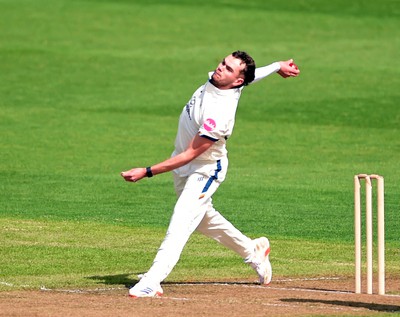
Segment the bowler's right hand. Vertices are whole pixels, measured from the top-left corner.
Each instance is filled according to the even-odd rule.
[[[300,71],[298,68],[298,66],[294,63],[293,59],[288,59],[290,60],[279,62],[281,67],[279,71],[277,72],[280,76],[284,78],[291,77],[296,77],[299,75]]]

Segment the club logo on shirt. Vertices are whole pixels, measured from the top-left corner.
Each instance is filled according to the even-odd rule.
[[[205,129],[205,130],[209,132],[214,130],[216,127],[216,123],[213,119],[209,118],[207,119],[206,119],[203,125]]]
[[[192,99],[187,103],[185,107],[187,115],[188,115],[189,120],[192,120],[191,113],[191,108],[195,105],[196,101],[196,96],[192,96]]]

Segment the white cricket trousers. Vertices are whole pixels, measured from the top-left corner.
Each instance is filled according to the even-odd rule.
[[[175,189],[178,196],[178,200],[175,206],[166,235],[161,245],[150,269],[146,274],[147,278],[156,283],[161,283],[170,273],[178,261],[184,247],[190,236],[195,230],[217,241],[238,254],[245,260],[251,257],[254,251],[254,246],[252,240],[237,229],[217,211],[213,208],[212,201],[212,196],[225,178],[227,163],[225,168],[218,160],[218,164],[213,165],[214,169],[210,169],[210,173],[194,173],[187,177],[180,177],[174,173],[174,179]]]

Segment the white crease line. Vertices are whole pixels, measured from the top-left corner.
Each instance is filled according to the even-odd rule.
[[[346,294],[353,294],[353,292],[348,291],[344,291],[326,290],[309,289],[299,288],[288,288],[272,287],[268,286],[268,289],[280,290],[291,291],[297,291],[308,292],[323,293],[327,293]]]
[[[166,299],[177,300],[185,301],[189,301],[192,300],[188,298],[184,298],[170,297],[164,296],[160,296],[156,298],[162,299]]]
[[[274,280],[274,282],[284,282],[301,281],[311,281],[328,280],[339,280],[343,278],[337,277],[321,277],[319,278],[296,278],[292,279],[290,278],[288,279]]]
[[[26,288],[31,286],[28,285],[15,285],[11,283],[5,282],[0,282],[0,285],[4,285],[10,287],[21,287]]]
[[[217,283],[219,282],[211,283],[168,283],[165,285],[182,286],[207,286],[211,285],[216,286],[240,286],[248,288],[255,288],[288,291],[310,292],[315,293],[323,293],[346,294],[355,294],[354,292],[350,291],[323,290],[302,288],[294,288],[277,287],[262,285],[252,284],[248,284],[248,281],[241,281],[243,282],[231,283]],[[105,291],[126,290],[126,287],[112,288],[103,288],[91,289],[79,290],[81,289],[73,290],[53,289],[49,289],[44,286],[40,288],[43,291],[53,291],[57,292],[78,293],[102,292]],[[321,277],[317,278],[302,278],[274,280],[274,282],[281,282],[304,281],[331,280],[339,280],[344,278],[336,277]],[[187,298],[178,298],[162,296],[159,298],[178,300],[191,300]],[[400,295],[392,294],[386,294],[380,296],[395,297],[400,297]],[[12,284],[4,282],[0,282],[2,284],[9,286],[15,286]]]
[[[62,292],[69,293],[80,294],[84,294],[96,292],[112,291],[119,290],[126,290],[126,288],[99,288],[95,289],[79,290],[81,289],[73,290],[53,289],[45,288],[47,287],[43,286],[39,289],[42,291]],[[157,297],[153,297],[153,299],[168,299],[175,300],[188,301],[191,299],[185,298],[181,298],[162,296],[155,296]]]
[[[261,303],[262,306],[282,307],[287,308],[299,308],[303,306],[297,305],[280,304],[266,303]],[[342,311],[346,309],[343,307],[329,307],[330,310],[333,310]],[[319,306],[310,306],[307,308],[312,309],[321,309],[321,307]],[[352,310],[356,311],[360,311],[363,309],[359,308],[354,308]]]
[[[351,291],[322,290],[315,289],[297,288],[293,288],[276,287],[264,285],[258,285],[244,284],[244,282],[238,282],[236,283],[180,283],[174,284],[172,283],[167,285],[182,286],[206,286],[210,285],[217,286],[239,286],[250,288],[255,288],[279,290],[307,292],[322,293],[347,294],[351,294],[358,295]],[[334,277],[336,278],[321,278],[299,279],[277,280],[273,282],[296,281],[303,281],[312,280],[310,281],[319,280],[338,280],[342,278]],[[379,295],[381,296],[394,297],[400,297],[400,295],[394,294]]]
[[[236,282],[233,282],[229,283],[225,282],[195,283],[167,283],[167,284],[180,286],[178,285],[194,285],[192,286],[199,285],[203,286],[206,285],[217,285],[238,286],[248,286],[252,283],[251,282],[245,281],[240,281]],[[273,280],[274,284],[276,282],[285,282],[300,281],[304,281],[335,280],[339,280],[344,278],[336,277],[321,277],[319,278],[305,278],[285,279]],[[255,281],[253,286],[258,286],[265,287],[267,286],[257,285]]]
[[[46,288],[45,286],[41,286],[40,289],[42,291],[52,291],[57,292],[76,293],[84,293],[99,292],[112,291],[119,290],[123,290],[127,289],[125,287],[113,288],[106,288],[88,289],[78,289],[74,290],[62,289],[54,289]]]

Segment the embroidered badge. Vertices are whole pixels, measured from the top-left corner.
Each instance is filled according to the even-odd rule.
[[[207,119],[206,119],[203,125],[205,129],[205,130],[209,132],[214,130],[216,127],[216,123],[213,119],[209,118]]]

